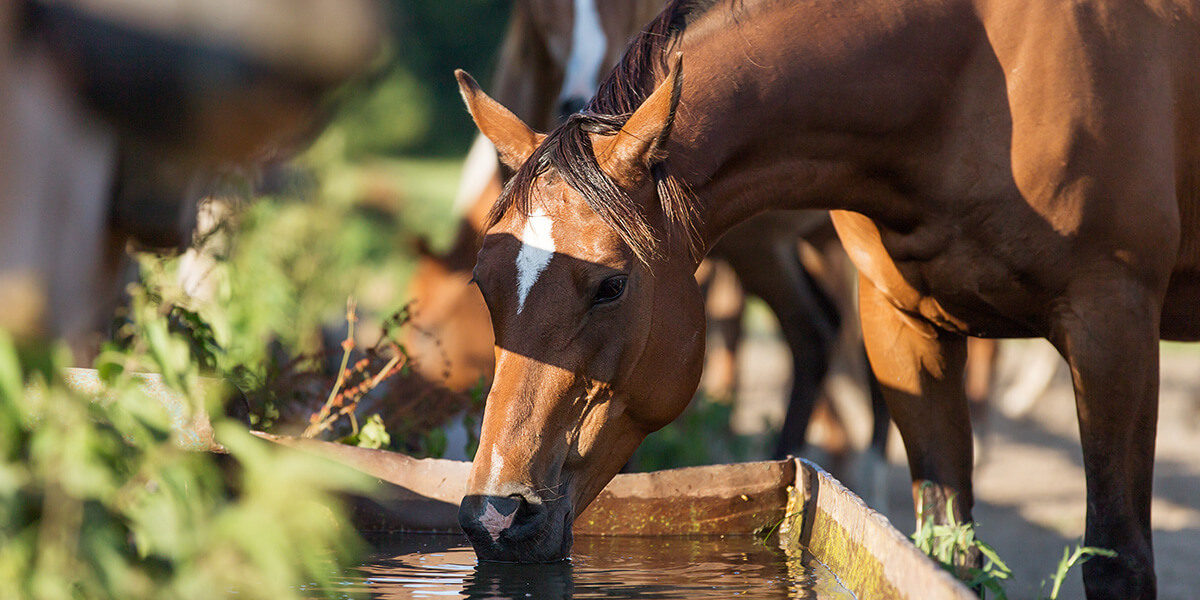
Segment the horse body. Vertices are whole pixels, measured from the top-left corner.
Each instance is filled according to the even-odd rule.
[[[1100,0],[1069,3],[1013,3],[961,0],[876,0],[857,2],[673,2],[633,45],[584,114],[546,136],[534,134],[465,79],[460,79],[472,116],[518,173],[512,189],[498,204],[475,270],[496,330],[498,367],[461,521],[483,559],[542,560],[566,556],[572,516],[582,510],[646,434],[678,415],[696,385],[703,320],[692,272],[703,253],[729,228],[764,210],[831,208],[839,235],[860,272],[860,310],[869,358],[906,444],[918,516],[943,520],[947,504],[960,521],[971,517],[971,427],[962,382],[966,335],[1047,337],[1068,360],[1074,379],[1088,488],[1086,544],[1115,549],[1117,558],[1097,558],[1083,567],[1089,598],[1154,598],[1150,516],[1160,337],[1196,340],[1197,265],[1197,84],[1190,70],[1200,39],[1196,3],[1143,3]],[[525,297],[515,298],[521,253],[543,251]],[[530,215],[546,232],[529,239]]]
[[[578,112],[595,91],[599,68],[616,64],[628,38],[662,9],[663,0],[630,0],[619,2],[597,2],[593,0],[529,0],[517,3],[501,49],[494,85],[495,98],[537,130],[551,129],[570,113]],[[853,284],[841,286],[844,298],[837,306],[801,263],[797,254],[797,241],[829,229],[828,215],[815,211],[792,211],[767,218],[753,219],[730,230],[709,254],[730,263],[746,291],[764,300],[776,315],[792,354],[793,379],[786,417],[775,454],[780,458],[801,449],[812,411],[831,361],[840,359],[852,365],[862,361],[859,357],[833,356],[842,314],[852,309]],[[449,252],[441,257],[424,251],[411,290],[417,309],[406,343],[421,373],[459,391],[493,378],[493,338],[481,296],[468,283],[489,209],[500,193],[502,176],[493,147],[481,135],[468,156],[457,204],[463,214],[457,239]],[[710,314],[723,345],[709,355],[708,366],[719,372],[732,374],[736,368],[734,351],[739,340],[741,309],[725,319]],[[881,460],[889,421],[879,402],[870,458]],[[836,349],[862,355],[856,345]],[[733,387],[733,375],[715,387]]]

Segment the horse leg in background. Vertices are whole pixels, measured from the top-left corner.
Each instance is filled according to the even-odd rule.
[[[971,520],[973,503],[971,422],[962,380],[966,356],[966,337],[936,329],[932,325],[899,310],[866,277],[860,277],[860,314],[867,353],[892,419],[897,425],[906,449],[912,480],[912,488],[918,531],[926,518],[941,526],[947,524],[946,504],[951,504],[954,519],[961,524]],[[966,557],[964,566],[981,566],[981,556],[977,551]]]
[[[878,380],[871,368],[864,343],[860,345],[864,362],[867,366],[866,377],[873,418],[870,441],[859,470],[859,492],[868,505],[880,512],[885,514],[889,511],[890,505],[887,486],[888,474],[887,448],[891,423],[891,419],[883,392]]]
[[[1150,520],[1159,386],[1159,306],[1156,293],[1118,275],[1106,281],[1094,277],[1079,291],[1057,325],[1062,337],[1053,341],[1070,363],[1076,399],[1087,484],[1087,522],[1084,541],[1086,545],[1107,548],[1118,552],[1115,558],[1096,557],[1082,566],[1087,598],[1153,598],[1155,579]]]
[[[986,418],[987,403],[992,388],[996,363],[997,347],[997,341],[993,339],[978,338],[970,337],[968,341],[968,353],[965,377],[965,388],[968,399],[973,422],[978,429],[983,429]]]
[[[1016,356],[1009,354],[1011,347],[1001,350],[998,365],[1008,364],[1009,375],[1006,379],[1007,385],[997,385],[992,400],[994,407],[1007,417],[1015,419],[1025,416],[1042,396],[1046,394],[1053,382],[1063,360],[1057,349],[1044,340],[1025,340],[1017,343],[1026,344]]]
[[[706,299],[708,330],[716,339],[708,347],[702,384],[702,388],[709,397],[726,402],[735,398],[738,377],[737,352],[742,335],[742,322],[745,305],[745,298],[741,285],[726,262],[717,258],[709,258],[702,262],[697,274],[702,296]]]
[[[976,457],[977,462],[982,460],[984,447],[983,441],[988,429],[988,404],[994,384],[998,341],[991,339],[970,337],[967,342],[967,362],[965,372],[965,387],[973,426]]]
[[[840,318],[834,304],[801,264],[794,235],[773,236],[760,231],[746,230],[746,235],[739,235],[739,229],[734,229],[713,250],[733,267],[747,293],[761,298],[775,313],[792,355],[793,378],[784,425],[774,454],[775,458],[784,458],[790,454],[796,454],[803,446],[813,408],[828,370],[830,353],[838,335]]]

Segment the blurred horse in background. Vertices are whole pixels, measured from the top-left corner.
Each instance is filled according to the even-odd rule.
[[[869,376],[859,341],[838,339],[843,328],[856,333],[854,279],[849,269],[826,212],[792,211],[750,221],[728,232],[709,256],[728,263],[747,292],[762,299],[775,314],[791,354],[792,380],[784,423],[775,452],[777,458],[801,452],[812,413],[833,358],[864,383]],[[525,0],[517,2],[500,53],[492,88],[497,98],[537,130],[548,130],[585,106],[595,91],[600,73],[615,64],[630,37],[663,8],[663,0]],[[500,193],[506,174],[491,143],[481,134],[469,152],[455,205],[462,217],[456,237],[449,251],[439,256],[425,247],[410,289],[415,315],[406,343],[418,371],[459,391],[491,379],[494,368],[492,327],[482,297],[470,281],[487,213]],[[718,341],[710,350],[706,368],[712,395],[730,397],[736,385],[736,347],[741,337],[742,305],[739,286],[711,277],[719,268],[706,261],[698,275],[709,301],[709,321]],[[874,418],[871,445],[863,471],[875,482],[881,470],[889,421],[881,397],[864,385],[860,397],[873,399]],[[849,451],[844,428],[827,402],[821,405],[835,456]],[[817,281],[798,253],[801,242],[820,247],[808,255],[811,266],[823,269],[824,281]],[[865,490],[879,507],[885,494]]]
[[[117,272],[130,239],[151,247],[178,247],[188,239],[197,194],[188,193],[196,174],[216,165],[255,162],[268,150],[306,137],[326,91],[363,71],[377,53],[382,37],[375,0],[321,0],[300,5],[282,0],[256,2],[251,10],[238,0],[26,0],[0,3],[0,326],[22,341],[66,338],[84,362],[102,313],[119,291]]]

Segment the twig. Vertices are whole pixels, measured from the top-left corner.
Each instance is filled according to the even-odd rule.
[[[342,342],[343,355],[335,384],[331,390],[325,404],[317,415],[312,419],[312,423],[301,435],[306,438],[313,438],[330,425],[322,422],[328,417],[338,398],[339,392],[345,380],[350,353],[354,347],[354,325],[357,321],[356,310],[356,303],[351,295],[347,300],[347,312],[346,317],[348,325],[347,339]]]

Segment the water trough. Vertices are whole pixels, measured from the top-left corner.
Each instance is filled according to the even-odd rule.
[[[625,536],[752,535],[778,528],[780,544],[794,556],[807,552],[836,575],[843,586],[861,599],[975,600],[975,594],[920,552],[883,517],[818,466],[801,458],[790,460],[683,468],[649,473],[617,475],[575,523],[576,535]],[[458,532],[457,511],[471,464],[459,461],[414,458],[388,451],[363,449],[325,442],[259,434],[263,438],[345,464],[378,479],[378,493],[374,498],[353,498],[353,519],[363,532]]]
[[[925,556],[883,517],[814,463],[801,459],[683,468],[649,473],[617,475],[574,524],[577,536],[749,536],[777,529],[779,542],[791,556],[809,555],[829,569],[845,589],[860,599],[973,600],[977,598],[968,588]],[[399,453],[255,432],[260,438],[331,460],[376,478],[377,484],[370,497],[349,498],[354,523],[365,535],[386,532],[458,532],[457,511],[465,489],[471,463],[437,459],[417,459]],[[166,406],[184,447],[200,451],[222,451],[205,414],[184,418],[185,401],[163,386],[157,376],[144,376],[144,390]],[[67,384],[83,394],[101,396],[98,376],[91,369],[69,369],[65,376]]]

